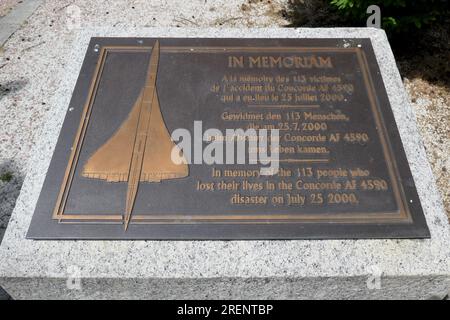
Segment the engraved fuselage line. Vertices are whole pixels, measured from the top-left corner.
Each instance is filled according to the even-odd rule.
[[[130,222],[139,187],[140,181],[157,182],[166,179],[180,178],[188,175],[188,169],[186,164],[177,165],[172,162],[170,156],[174,144],[167,131],[160,110],[156,86],[159,57],[159,41],[156,42],[152,50],[145,83],[141,92],[127,119],[110,139],[91,156],[84,166],[82,175],[87,178],[102,179],[111,182],[128,181],[124,219],[124,226],[126,231]]]

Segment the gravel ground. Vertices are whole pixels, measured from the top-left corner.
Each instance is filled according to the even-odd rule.
[[[277,1],[265,0],[261,1],[251,0],[216,1],[204,0],[191,1],[188,7],[183,0],[166,1],[160,0],[150,2],[145,0],[108,2],[104,1],[82,1],[65,0],[61,1],[45,1],[28,20],[24,26],[14,34],[0,51],[0,181],[0,217],[0,240],[7,217],[11,212],[26,171],[28,155],[33,146],[45,117],[53,107],[47,103],[52,93],[47,88],[59,79],[54,75],[64,70],[65,55],[69,50],[77,30],[69,30],[67,21],[73,21],[68,13],[73,12],[73,2],[79,9],[81,18],[79,27],[92,26],[113,25],[119,27],[124,25],[135,26],[242,27],[283,26],[289,24],[279,13],[287,1],[281,0]],[[434,172],[448,212],[450,212],[449,177],[450,111],[449,107],[450,87],[423,80],[418,76],[405,78],[405,86],[410,94],[412,103]],[[2,0],[1,7],[5,7],[6,1]],[[5,174],[7,178],[11,175],[10,179],[1,179]]]
[[[408,79],[404,77],[404,84],[411,98],[411,104],[414,110],[427,153],[428,159],[431,164],[433,172],[447,212],[450,218],[450,88],[431,83],[419,78]]]
[[[48,87],[59,80],[55,75],[64,72],[65,56],[71,49],[71,44],[78,29],[69,29],[74,20],[70,13],[79,10],[81,19],[79,27],[113,25],[117,27],[128,26],[211,27],[256,27],[279,26],[288,23],[278,14],[284,2],[272,0],[257,1],[253,0],[247,1],[240,0],[224,1],[199,0],[191,1],[187,7],[185,0],[175,0],[171,1],[159,0],[148,1],[142,0],[108,2],[104,0],[96,1],[84,1],[64,0],[60,1],[45,1],[28,20],[26,24],[14,34],[0,50],[0,201],[0,241],[21,186],[26,171],[28,155],[34,144],[44,120],[53,107],[47,103],[52,94]]]
[[[3,300],[7,300],[11,299],[9,295],[0,287],[0,301]]]
[[[427,152],[428,159],[432,167],[447,213],[450,217],[450,113],[450,17],[442,16],[443,20],[432,27],[414,31],[411,36],[397,35],[396,39],[391,41],[403,80],[410,99]],[[289,21],[289,26],[302,27],[331,27],[348,26],[349,22],[330,7],[329,0],[289,0],[281,14]]]
[[[28,156],[37,138],[47,115],[53,107],[49,102],[52,92],[48,89],[51,84],[58,81],[58,75],[65,69],[65,56],[71,49],[71,44],[78,29],[69,29],[74,20],[70,13],[80,11],[80,27],[113,25],[117,27],[128,26],[211,27],[270,27],[285,26],[290,24],[279,11],[286,5],[287,0],[227,0],[220,1],[204,0],[193,0],[189,2],[182,0],[163,0],[105,1],[70,0],[52,1],[48,0],[43,3],[28,20],[26,24],[14,34],[0,51],[0,241],[21,186],[28,164]],[[409,93],[432,167],[448,213],[450,214],[450,150],[450,84],[424,80],[418,74],[404,78],[405,85]],[[19,1],[15,0],[0,0],[0,17]]]
[[[53,1],[49,0],[44,2],[18,31],[0,49],[0,243],[21,187],[28,163],[28,157],[39,134],[42,124],[52,107],[48,102],[52,94],[49,88],[51,84],[58,82],[57,74],[62,74],[66,61],[65,55],[72,49],[71,44],[78,30],[71,28],[75,22],[73,13],[80,12],[79,29],[88,26],[120,26],[151,27],[156,26],[179,27],[262,27],[286,25],[287,21],[278,13],[284,4],[285,0],[225,0],[221,1],[203,0],[194,0],[187,2],[183,0],[161,0],[107,1],[69,0]],[[0,13],[6,12],[20,1],[8,0],[0,0]],[[6,298],[0,287],[0,300]]]
[[[10,12],[12,8],[14,8],[17,4],[23,2],[20,0],[0,0],[0,17],[4,16]]]
[[[443,22],[421,32],[417,36],[417,41],[412,43],[407,39],[402,42],[397,42],[396,50],[398,54],[398,62],[401,75],[402,74],[405,86],[410,96],[411,104],[415,113],[430,163],[447,212],[450,218],[450,27],[450,17],[445,17]]]

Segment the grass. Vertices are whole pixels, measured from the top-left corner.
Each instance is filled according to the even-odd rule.
[[[13,176],[14,175],[10,172],[5,172],[0,175],[0,181],[5,182],[10,182],[12,180]]]

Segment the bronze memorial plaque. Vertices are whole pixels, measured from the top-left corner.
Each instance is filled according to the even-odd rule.
[[[33,239],[328,239],[354,238],[427,238],[429,233],[370,40],[365,39],[264,39],[92,38],[81,70],[34,214],[27,237]]]

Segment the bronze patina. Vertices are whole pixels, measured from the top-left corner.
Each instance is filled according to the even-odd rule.
[[[429,233],[370,40],[366,39],[343,39],[180,39],[92,38],[27,236],[34,239],[300,239],[383,238],[427,238]],[[192,157],[188,157],[172,137],[174,130],[182,128],[196,136],[194,121],[201,122],[204,130],[215,128],[224,133],[227,129],[279,129],[279,172],[266,176],[253,164],[204,163],[193,160],[198,155],[193,142]],[[170,159],[174,150],[183,160],[177,164]],[[200,147],[206,148],[212,141],[205,139]]]

